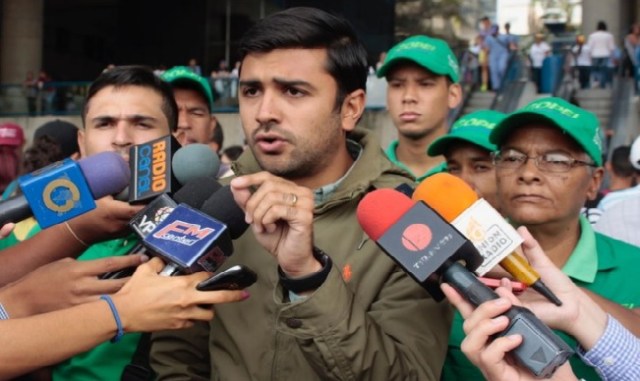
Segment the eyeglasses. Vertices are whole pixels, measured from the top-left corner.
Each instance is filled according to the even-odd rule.
[[[543,172],[558,173],[564,173],[569,171],[573,168],[581,165],[593,167],[598,166],[594,163],[578,160],[566,154],[556,152],[546,153],[536,157],[532,157],[516,150],[511,149],[504,152],[498,151],[492,153],[493,161],[496,167],[500,169],[513,170],[517,169],[523,166],[529,159],[533,160],[537,168]]]

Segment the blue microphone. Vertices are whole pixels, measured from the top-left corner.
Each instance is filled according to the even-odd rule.
[[[214,272],[233,252],[233,248],[227,225],[199,211],[185,205],[180,204],[162,221],[152,233],[145,237],[143,241],[145,246],[168,263],[160,275],[172,275],[178,272],[187,273],[202,271]]]
[[[130,172],[127,164],[121,156],[114,152],[103,152],[83,159],[77,162],[70,159],[57,162],[19,178],[18,182],[23,194],[4,201],[0,203],[0,225],[11,222],[18,222],[33,215],[43,229],[78,216],[95,208],[95,200],[105,196],[118,193],[128,185]]]

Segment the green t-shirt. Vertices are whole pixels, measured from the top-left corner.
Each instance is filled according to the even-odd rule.
[[[409,173],[415,180],[416,185],[424,180],[424,179],[437,173],[446,172],[446,162],[441,163],[432,168],[421,176],[417,176],[413,174],[411,170],[401,162],[397,159],[396,150],[398,145],[398,141],[396,140],[391,142],[389,146],[385,152],[389,160],[397,166]]]
[[[86,352],[77,355],[61,363],[54,367],[52,377],[54,381],[88,380],[97,381],[106,381],[119,380],[124,367],[129,364],[138,344],[141,335],[137,333],[124,334],[118,343],[105,342]],[[101,242],[92,245],[78,257],[78,260],[88,260],[121,255],[127,253],[138,242],[134,234],[128,237]],[[31,237],[41,230],[35,219],[30,218],[17,224],[13,232],[7,237],[0,241],[0,250],[14,245]]]
[[[563,272],[573,279],[575,284],[591,291],[628,308],[635,308],[640,306],[640,291],[635,280],[640,248],[594,232],[586,218],[580,217],[581,234],[579,240],[568,261],[563,268]],[[449,347],[442,374],[441,380],[448,381],[485,380],[482,374],[466,357],[460,349],[460,344],[465,336],[462,327],[463,320],[457,311],[453,320],[449,343]],[[575,355],[570,358],[571,366],[577,377],[588,381],[601,380],[594,369],[583,362]],[[558,332],[559,336],[563,338],[571,347],[576,348],[577,344],[573,338],[563,333]]]

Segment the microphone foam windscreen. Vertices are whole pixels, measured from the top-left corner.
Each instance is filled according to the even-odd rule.
[[[172,168],[173,174],[182,186],[193,179],[200,177],[208,177],[215,178],[220,168],[220,162],[218,156],[206,144],[191,144],[182,147],[176,151],[172,159]]]
[[[357,217],[360,224],[367,235],[372,239],[376,241],[414,205],[413,201],[404,194],[392,189],[378,189],[369,193],[362,199],[357,208]]]
[[[178,203],[183,203],[195,209],[200,209],[206,200],[221,188],[221,186],[213,177],[200,177],[191,180],[183,185],[173,196],[174,201]]]
[[[131,175],[129,165],[118,153],[112,152],[102,152],[77,161],[95,199],[101,198],[105,196],[118,193],[128,186]]]
[[[437,212],[446,220],[451,222],[466,209],[478,200],[478,196],[468,184],[463,180],[457,177],[447,173],[439,173],[426,178],[420,183],[414,192],[412,198],[417,201],[423,201]]]
[[[211,196],[202,206],[201,211],[218,220],[226,224],[229,230],[230,235],[232,239],[236,239],[242,235],[245,232],[249,225],[245,222],[245,214],[235,201],[229,186],[224,186]]]

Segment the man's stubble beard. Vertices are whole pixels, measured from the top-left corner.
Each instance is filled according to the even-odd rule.
[[[284,135],[293,147],[286,161],[278,162],[271,165],[268,159],[269,155],[257,155],[252,144],[251,149],[261,168],[275,175],[286,179],[293,180],[312,177],[329,165],[335,152],[340,148],[334,145],[340,141],[341,131],[339,127],[339,113],[334,113],[330,121],[335,126],[329,130],[331,133],[315,142],[302,141],[292,134],[284,131],[272,125],[258,128],[258,131],[263,130],[267,131],[272,128]]]

